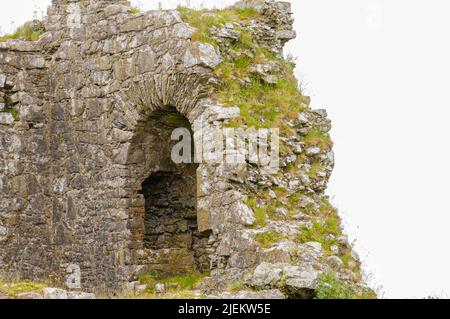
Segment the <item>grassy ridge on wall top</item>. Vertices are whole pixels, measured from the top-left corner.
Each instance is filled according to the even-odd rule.
[[[4,42],[8,40],[17,39],[17,40],[34,41],[38,40],[40,36],[44,33],[44,30],[42,29],[35,30],[31,27],[26,24],[16,29],[16,31],[12,34],[1,36],[0,37],[0,42]]]
[[[230,126],[246,126],[258,128],[269,128],[278,127],[286,132],[292,129],[285,125],[284,120],[296,118],[301,111],[306,107],[307,98],[303,96],[293,72],[293,64],[275,55],[267,48],[259,45],[248,31],[242,30],[239,26],[249,25],[251,20],[260,17],[259,13],[252,8],[240,9],[208,10],[195,10],[187,8],[178,8],[184,21],[197,29],[192,40],[213,44],[216,48],[220,46],[211,35],[211,27],[221,28],[225,23],[235,23],[236,30],[240,32],[240,37],[230,48],[222,48],[227,51],[224,61],[216,68],[215,73],[221,80],[220,86],[215,96],[217,100],[225,105],[236,106],[241,109],[241,117],[231,123]],[[277,76],[278,80],[276,84],[268,84],[263,81],[251,71],[252,67],[269,63],[274,62],[276,66],[276,71],[273,75]]]

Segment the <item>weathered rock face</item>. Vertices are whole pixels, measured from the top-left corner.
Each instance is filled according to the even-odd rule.
[[[240,34],[233,25],[213,26],[210,30],[219,46],[192,41],[194,29],[182,20],[178,11],[153,11],[131,15],[127,1],[88,0],[84,1],[53,0],[45,25],[46,31],[37,42],[9,41],[0,45],[0,270],[8,275],[35,280],[57,277],[70,289],[122,288],[141,271],[151,268],[173,274],[194,271],[212,271],[212,287],[219,289],[257,269],[246,281],[249,287],[280,290],[285,271],[289,272],[287,288],[302,296],[313,290],[319,272],[328,269],[320,249],[296,241],[302,227],[312,228],[310,210],[322,206],[324,190],[334,164],[331,145],[320,145],[311,135],[307,142],[303,137],[313,130],[327,134],[331,127],[324,111],[312,111],[308,107],[289,124],[294,133],[282,139],[293,151],[279,158],[282,168],[293,166],[301,156],[300,173],[284,172],[276,175],[264,174],[263,169],[250,164],[228,165],[224,163],[177,165],[170,160],[171,148],[170,128],[161,116],[169,109],[186,123],[196,136],[212,140],[211,132],[239,114],[239,108],[222,106],[211,97],[218,81],[214,71]],[[256,0],[239,2],[235,8],[252,7],[261,15],[246,27],[254,39],[279,57],[286,41],[295,37],[289,3]],[[297,194],[295,215],[280,207],[276,212],[281,218],[274,218],[258,229],[253,209],[246,203],[249,197],[263,189],[275,201],[280,187],[291,195]],[[277,82],[272,65],[255,65],[253,73],[269,85]],[[274,231],[283,234],[284,240],[267,247],[258,245],[258,236]]]

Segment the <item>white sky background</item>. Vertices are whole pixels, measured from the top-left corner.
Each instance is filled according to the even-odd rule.
[[[345,227],[352,240],[357,239],[356,246],[367,267],[374,275],[374,285],[382,285],[385,298],[425,297],[429,295],[450,296],[450,241],[448,196],[450,175],[449,127],[450,117],[450,20],[448,16],[450,4],[447,0],[339,0],[294,0],[293,5],[299,38],[288,45],[286,52],[299,57],[297,70],[312,98],[314,108],[326,108],[334,126],[332,134],[335,142],[337,165],[328,191],[344,218]],[[46,8],[50,0],[15,0],[1,4],[0,23],[3,32],[11,32],[11,19],[17,26],[32,18],[37,8]],[[204,4],[208,6],[229,4],[235,1],[203,1],[191,0],[191,5]],[[158,0],[140,0],[145,9],[158,8]],[[164,7],[173,7],[186,1],[162,1]]]

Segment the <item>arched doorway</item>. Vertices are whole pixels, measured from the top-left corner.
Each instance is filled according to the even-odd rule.
[[[179,141],[171,141],[171,134],[175,128],[190,128],[190,122],[173,107],[165,107],[165,108],[152,112],[146,121],[141,123],[133,141],[129,157],[141,183],[139,194],[144,200],[144,211],[140,214],[143,224],[139,237],[146,256],[145,267],[161,276],[172,276],[205,271],[209,270],[210,266],[207,250],[209,234],[199,232],[197,222],[197,174],[198,164],[192,163],[175,164],[172,160],[171,155],[172,148]]]

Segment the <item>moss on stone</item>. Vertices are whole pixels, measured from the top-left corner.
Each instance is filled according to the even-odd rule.
[[[9,113],[12,115],[15,121],[19,121],[20,119],[20,115],[18,110],[14,107],[8,107],[4,109],[4,112]]]
[[[256,221],[256,225],[258,228],[267,226],[267,216],[266,207],[259,204],[257,199],[261,197],[251,196],[253,197],[249,197],[246,201],[246,205],[250,207],[253,211],[255,216]]]
[[[267,225],[267,220],[266,208],[264,207],[259,207],[254,210],[257,225],[260,225],[258,226],[263,227]]]
[[[245,284],[243,279],[241,279],[236,281],[235,281],[227,285],[227,286],[226,290],[230,292],[236,292],[241,291],[247,288]]]
[[[308,176],[311,178],[316,178],[320,175],[319,174],[323,172],[324,170],[323,164],[320,162],[315,162],[313,163],[312,163],[310,168],[308,172]]]
[[[333,144],[328,134],[322,132],[318,130],[312,130],[308,132],[308,133],[303,139],[307,146],[316,146],[321,148],[322,149],[327,149],[331,148]]]
[[[260,245],[261,248],[268,248],[272,247],[275,243],[279,242],[282,238],[281,234],[278,233],[274,231],[267,231],[269,232],[264,232],[256,235],[255,238],[256,242]]]

